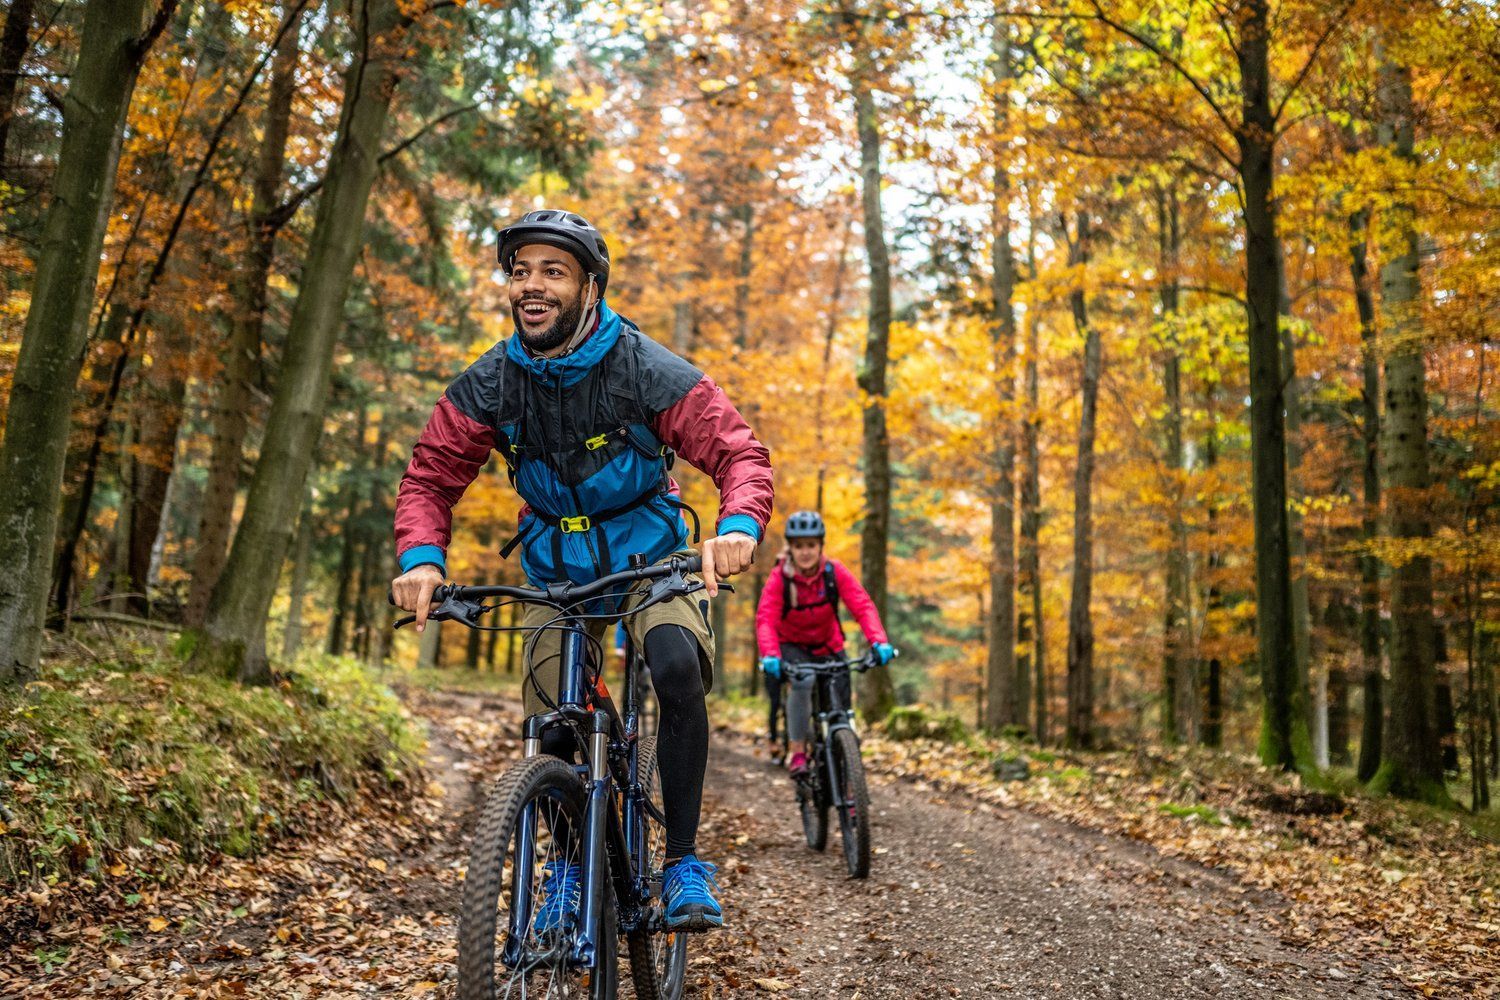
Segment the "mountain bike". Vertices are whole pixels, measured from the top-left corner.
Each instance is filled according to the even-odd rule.
[[[587,584],[559,583],[540,589],[507,586],[439,587],[428,619],[487,629],[482,616],[514,601],[543,603],[558,612],[543,628],[562,632],[561,665],[556,693],[540,692],[547,709],[524,720],[523,758],[502,775],[488,797],[472,845],[459,922],[459,1000],[510,998],[615,997],[618,985],[618,937],[625,937],[636,996],[642,1000],[679,1000],[687,968],[687,934],[668,931],[664,922],[662,865],[665,859],[665,822],[653,738],[639,736],[641,658],[627,648],[623,709],[618,711],[599,678],[604,653],[586,628],[590,621],[622,619],[661,602],[703,589],[703,581],[686,578],[702,569],[699,557],[679,556],[649,567],[641,556],[632,556],[630,568]],[[542,884],[564,864],[581,864],[581,901],[576,916],[539,933],[532,918],[546,900]],[[541,753],[543,732],[560,725],[572,731],[581,762]],[[485,604],[490,598],[507,598],[503,604]],[[527,678],[535,671],[528,655]]]
[[[783,664],[782,671],[790,681],[813,674],[813,728],[808,771],[796,781],[798,803],[806,842],[814,851],[823,851],[827,846],[829,808],[837,810],[846,865],[850,878],[867,878],[870,866],[869,797],[858,736],[852,725],[852,715],[841,692],[840,678],[847,678],[850,671],[863,672],[880,665],[873,652],[856,660],[830,659]]]

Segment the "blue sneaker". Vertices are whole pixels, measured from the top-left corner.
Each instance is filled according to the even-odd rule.
[[[666,926],[671,929],[690,931],[720,927],[723,923],[722,909],[712,893],[718,888],[715,876],[717,866],[699,861],[694,855],[687,855],[665,870],[663,890]]]
[[[579,911],[581,896],[581,865],[565,861],[554,861],[545,865],[543,870],[547,875],[542,886],[545,897],[534,918],[533,930],[538,936],[564,928]]]

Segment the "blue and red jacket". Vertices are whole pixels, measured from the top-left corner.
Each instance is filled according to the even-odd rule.
[[[710,378],[601,304],[595,330],[577,350],[553,360],[531,356],[516,335],[495,345],[449,385],[417,443],[399,489],[395,508],[395,539],[402,572],[429,563],[443,570],[451,533],[451,511],[495,450],[506,460],[513,486],[525,502],[518,520],[523,569],[534,586],[567,579],[583,583],[624,568],[635,552],[654,562],[687,545],[688,533],[669,471],[674,454],[711,476],[721,495],[718,534],[741,532],[759,540],[772,513],[773,483],[769,454],[722,390]]]

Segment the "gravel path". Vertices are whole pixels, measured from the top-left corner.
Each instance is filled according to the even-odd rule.
[[[1334,953],[1307,952],[1282,944],[1272,930],[1276,901],[1248,893],[1217,872],[1163,857],[1147,846],[1040,817],[877,777],[872,780],[874,862],[867,882],[846,878],[836,828],[824,855],[806,849],[787,780],[740,738],[720,733],[712,755],[705,855],[723,862],[729,929],[708,942],[703,996],[735,995],[747,988],[792,996],[901,997],[1385,997],[1411,994],[1380,970]]]
[[[1167,859],[1135,842],[1097,835],[1066,824],[876,777],[872,785],[875,862],[867,882],[846,879],[836,827],[824,855],[805,848],[789,783],[743,738],[720,730],[712,750],[701,854],[720,865],[728,928],[694,938],[688,995],[705,1000],[733,997],[1142,997],[1381,997],[1410,995],[1380,970],[1334,953],[1309,952],[1282,944],[1275,933],[1276,900],[1245,891],[1211,870]],[[12,950],[0,967],[0,997],[259,998],[452,997],[454,988],[454,924],[468,842],[484,785],[517,753],[515,706],[475,695],[413,694],[412,707],[431,721],[430,784],[403,808],[377,812],[322,840],[286,844],[271,858],[225,863],[150,900],[151,927],[142,913],[123,914],[115,925],[65,925],[54,930],[55,943],[72,950],[66,965],[43,977],[36,970],[29,945]]]

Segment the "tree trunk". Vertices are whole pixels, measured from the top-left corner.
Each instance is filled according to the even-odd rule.
[[[1218,748],[1222,746],[1223,733],[1222,662],[1216,653],[1208,657],[1203,673],[1201,742],[1205,747]],[[1207,536],[1211,544],[1206,561],[1207,584],[1204,595],[1204,640],[1209,638],[1223,603],[1218,581],[1223,555],[1217,544],[1218,500],[1211,493],[1206,499]],[[1205,394],[1205,409],[1207,413],[1207,429],[1204,445],[1204,467],[1211,477],[1217,466],[1219,454],[1216,381],[1209,381]]]
[[[1413,205],[1398,202],[1389,209],[1391,226],[1399,233],[1397,244],[1387,252],[1381,271],[1382,300],[1389,345],[1385,360],[1385,420],[1383,445],[1389,538],[1405,558],[1391,568],[1391,698],[1383,761],[1372,782],[1373,788],[1403,797],[1446,802],[1435,702],[1435,639],[1433,625],[1433,587],[1430,555],[1417,551],[1431,535],[1427,509],[1430,483],[1427,448],[1427,402],[1420,302],[1419,255]],[[1377,43],[1380,53],[1378,84],[1380,141],[1399,159],[1413,161],[1414,134],[1409,73]]]
[[[1048,694],[1045,649],[1045,623],[1041,588],[1039,539],[1041,522],[1040,463],[1039,439],[1041,420],[1039,385],[1040,317],[1037,303],[1028,308],[1025,373],[1026,389],[1026,408],[1021,427],[1024,457],[1021,487],[1021,540],[1018,570],[1019,590],[1026,613],[1031,660],[1034,671],[1034,734],[1039,744],[1045,745],[1049,739]],[[1028,223],[1028,276],[1031,281],[1037,280],[1034,217]]]
[[[484,662],[486,672],[494,673],[496,664],[496,656],[500,632],[495,629],[486,633],[487,637],[485,645]]]
[[[1066,741],[1069,747],[1088,748],[1094,746],[1093,693],[1094,638],[1090,605],[1092,590],[1092,488],[1098,388],[1102,369],[1102,346],[1099,331],[1089,323],[1085,291],[1079,286],[1069,294],[1075,323],[1085,339],[1081,373],[1081,403],[1074,487],[1073,575],[1070,598],[1067,667],[1067,708]],[[1069,248],[1069,267],[1087,268],[1090,258],[1090,224],[1086,210],[1079,213],[1076,238]]]
[[[441,666],[441,622],[429,622],[419,637],[419,646],[418,667],[424,669],[435,669]]]
[[[824,507],[824,490],[828,459],[825,445],[825,428],[828,422],[826,404],[833,346],[837,332],[847,271],[848,249],[851,227],[843,226],[838,260],[827,310],[819,386],[817,395],[815,428],[818,462],[815,509],[821,513]]]
[[[1010,40],[1006,23],[996,15],[992,25],[994,92],[993,103],[994,147],[992,151],[992,298],[990,324],[996,419],[991,429],[994,478],[990,500],[991,537],[987,667],[987,728],[995,732],[1008,725],[1025,725],[1025,701],[1018,699],[1015,648],[1015,512],[1013,412],[1016,320],[1013,300],[1016,282],[1015,263],[1010,241],[1011,191],[1004,144],[1009,123],[1008,107],[1011,70]]]
[[[1159,292],[1165,334],[1164,383],[1166,401],[1165,430],[1169,486],[1170,545],[1167,553],[1164,631],[1162,717],[1163,741],[1169,744],[1196,740],[1197,679],[1187,637],[1191,586],[1187,531],[1184,516],[1187,471],[1183,438],[1183,413],[1181,389],[1181,360],[1177,324],[1179,308],[1180,241],[1179,208],[1175,185],[1158,191],[1159,269],[1163,280]]]
[[[1240,155],[1238,170],[1243,195],[1246,236],[1246,300],[1250,374],[1253,514],[1256,573],[1256,629],[1263,698],[1260,756],[1265,764],[1292,771],[1309,763],[1310,752],[1304,712],[1298,698],[1287,513],[1285,410],[1278,325],[1279,291],[1274,183],[1276,123],[1271,112],[1269,67],[1269,0],[1248,0],[1239,54],[1243,123],[1237,138]]]
[[[1289,546],[1292,573],[1290,585],[1297,692],[1301,703],[1305,708],[1305,720],[1311,737],[1316,732],[1314,707],[1311,700],[1311,615],[1308,582],[1308,560],[1303,518],[1299,505],[1303,495],[1301,480],[1302,452],[1302,383],[1296,368],[1296,347],[1289,322],[1284,323],[1277,319],[1281,342],[1285,407],[1286,459],[1289,500],[1287,513]],[[1284,248],[1278,237],[1276,244],[1279,317],[1291,318],[1291,300],[1286,278]],[[1316,752],[1316,739],[1311,739],[1314,746],[1312,758],[1320,767],[1327,764]]]
[[[506,634],[507,649],[505,671],[507,675],[515,675],[519,666],[519,647],[522,643],[519,634],[516,630],[520,623],[520,605],[517,601],[509,606],[509,613],[508,630]]]
[[[355,57],[346,75],[343,108],[311,237],[301,286],[290,321],[280,377],[241,524],[224,571],[214,591],[196,659],[203,668],[235,675],[248,682],[268,682],[269,672],[261,636],[278,568],[283,558],[323,421],[331,366],[344,304],[363,233],[365,210],[378,166],[379,146],[396,84],[401,38],[389,38],[403,22],[396,0],[374,0],[355,9],[356,53],[370,54]]]
[[[235,273],[230,335],[224,351],[213,415],[212,441],[202,518],[196,538],[185,621],[190,627],[202,626],[211,593],[223,569],[230,534],[251,400],[251,387],[258,364],[267,299],[267,282],[272,268],[278,224],[270,217],[277,204],[285,165],[287,141],[298,58],[299,7],[287,12],[292,21],[284,30],[273,61],[263,136],[252,185],[248,251],[242,265]]]
[[[1382,739],[1384,722],[1381,617],[1380,563],[1372,548],[1378,542],[1381,499],[1379,443],[1381,433],[1380,404],[1380,363],[1376,341],[1376,313],[1367,260],[1368,213],[1363,211],[1351,216],[1350,269],[1361,332],[1363,368],[1362,403],[1362,441],[1363,507],[1361,520],[1360,589],[1360,644],[1362,661],[1363,717],[1357,773],[1360,780],[1368,782],[1378,770],[1382,754]]]
[[[156,32],[143,33],[152,0],[90,0],[84,12],[78,60],[64,102],[62,143],[43,229],[31,301],[12,384],[0,457],[0,564],[7,568],[0,582],[0,685],[15,683],[34,675],[39,657],[74,390],[81,367],[103,242],[114,191],[125,116],[141,65]]]
[[[34,0],[12,0],[0,36],[0,180],[7,179],[6,159],[10,127],[15,111],[15,98],[26,53],[29,47]]]
[[[67,457],[67,481],[81,484],[66,496],[63,523],[68,531],[57,554],[57,584],[54,589],[59,610],[65,614],[75,553],[88,522],[101,451],[139,331],[158,281],[178,261],[173,252],[197,193],[204,186],[224,138],[271,53],[267,52],[257,61],[213,131],[195,170],[179,173],[160,171],[146,197],[165,193],[169,184],[175,180],[175,211],[151,265],[137,290],[115,298],[113,281],[99,343],[112,346],[114,352],[94,350],[99,356],[93,367],[89,383],[92,393],[82,411],[93,415],[93,431],[88,447]],[[204,40],[198,73],[213,80],[228,49],[223,39],[231,20],[226,8],[216,4],[211,7],[200,32]],[[174,30],[185,33],[190,22],[193,3],[182,9]],[[135,235],[134,229],[125,247],[126,254]],[[277,40],[289,25],[284,21]],[[145,202],[137,212],[144,213]]]
[[[289,663],[295,660],[301,644],[303,629],[303,613],[308,581],[315,516],[310,494],[304,505],[300,516],[293,549],[289,595],[289,609],[284,631],[281,656],[284,662]]]
[[[158,338],[144,380],[145,404],[140,411],[140,435],[137,449],[128,548],[128,611],[143,618],[150,615],[149,584],[152,551],[162,527],[167,488],[175,465],[178,432],[182,421],[187,379],[184,367],[191,353],[190,338],[186,326],[178,317],[159,314]]]
[[[864,361],[857,382],[864,395],[862,418],[862,456],[865,486],[865,502],[861,541],[862,580],[882,619],[888,622],[887,554],[891,511],[891,483],[889,445],[886,417],[887,370],[891,316],[891,276],[882,212],[879,120],[869,77],[868,52],[856,41],[855,67],[851,76],[860,149],[862,216],[869,272],[867,334]],[[861,699],[866,719],[883,719],[894,705],[894,689],[889,670],[874,670],[862,674]],[[862,40],[855,15],[846,13],[846,20]]]
[[[136,474],[134,457],[137,427],[133,418],[123,421],[120,435],[118,480],[122,485],[122,492],[107,555],[102,564],[101,574],[105,580],[104,592],[109,595],[109,608],[112,612],[125,613],[129,604],[128,557],[131,526],[134,520],[135,492],[134,485]]]
[[[747,203],[735,208],[734,215],[741,224],[741,237],[733,304],[735,319],[735,345],[741,353],[749,348],[749,295],[751,280],[753,275],[755,227],[754,205]]]
[[[340,532],[340,555],[335,584],[334,608],[330,622],[326,648],[329,655],[336,656],[344,653],[346,625],[351,608],[351,595],[356,562],[356,547],[360,540],[356,524],[359,497],[358,476],[363,466],[364,444],[369,412],[368,404],[362,403],[358,412],[355,430],[353,456],[349,468],[345,470],[341,496],[344,508]]]

